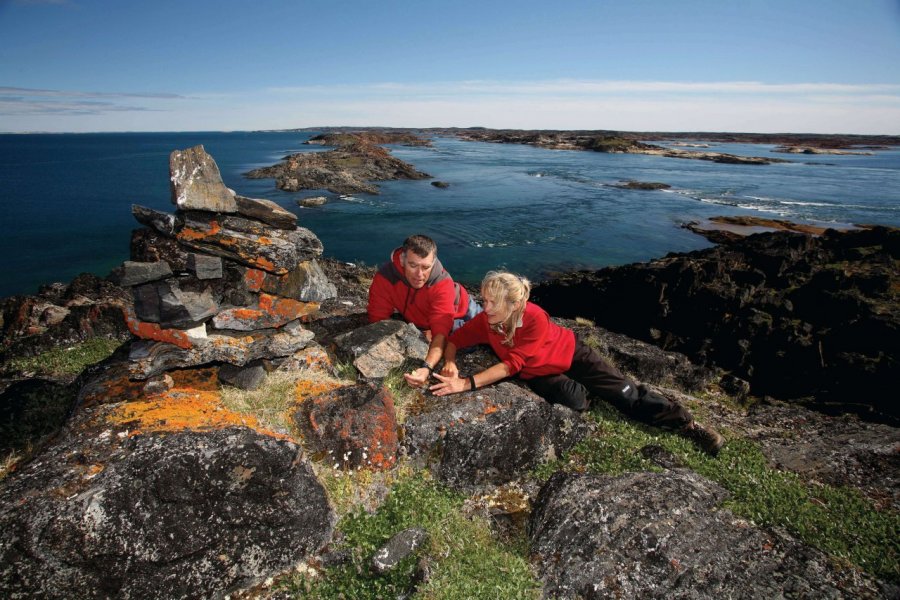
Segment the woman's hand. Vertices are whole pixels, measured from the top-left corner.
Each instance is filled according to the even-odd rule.
[[[404,377],[408,384],[413,387],[420,388],[424,387],[427,383],[429,378],[429,370],[425,367],[420,367],[408,373],[404,373]]]
[[[457,377],[459,373],[458,367],[455,361],[445,361],[444,365],[440,372],[441,375],[448,377]]]
[[[429,387],[431,391],[435,396],[442,396],[466,391],[470,388],[470,384],[468,378],[461,378],[457,376],[446,376],[435,373],[434,376],[440,382]]]

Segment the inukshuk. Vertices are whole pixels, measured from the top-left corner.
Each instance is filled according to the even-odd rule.
[[[135,308],[125,312],[130,331],[140,339],[131,344],[129,359],[130,378],[144,380],[174,369],[221,362],[220,377],[229,375],[241,387],[256,387],[263,371],[261,362],[288,356],[307,345],[314,335],[300,325],[303,318],[317,310],[320,302],[337,294],[314,259],[324,250],[320,241],[310,230],[297,226],[297,216],[270,201],[241,197],[224,185],[217,164],[202,146],[171,153],[170,176],[174,215],[133,204],[132,211],[137,221],[146,227],[132,231],[130,259],[115,271],[119,285],[132,287]]]

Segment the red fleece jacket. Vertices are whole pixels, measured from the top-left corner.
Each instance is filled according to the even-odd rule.
[[[560,374],[570,369],[575,348],[575,337],[572,331],[554,324],[545,311],[535,304],[528,302],[522,318],[522,325],[515,330],[512,347],[502,344],[506,336],[491,330],[486,313],[479,313],[450,336],[449,341],[459,348],[485,343],[489,344],[502,362],[506,364],[511,375],[519,374],[521,378],[528,379],[538,376]]]
[[[368,306],[368,318],[371,323],[390,318],[395,310],[407,321],[424,330],[430,329],[433,335],[441,334],[448,336],[452,328],[454,318],[462,318],[468,310],[469,297],[465,288],[455,283],[443,267],[439,260],[435,259],[431,275],[423,288],[417,289],[411,287],[404,275],[404,270],[399,258],[401,249],[393,250],[391,261],[382,266],[374,277],[369,291]]]

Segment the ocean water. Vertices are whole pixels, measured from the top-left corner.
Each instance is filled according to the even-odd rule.
[[[450,138],[435,138],[432,148],[392,146],[392,153],[451,186],[440,190],[427,180],[380,182],[380,195],[329,196],[328,204],[314,208],[299,208],[296,200],[322,191],[287,193],[275,189],[273,180],[248,180],[242,174],[253,168],[274,164],[290,152],[327,150],[301,144],[315,132],[211,132],[207,133],[157,133],[0,135],[0,296],[34,293],[41,284],[67,280],[84,271],[103,275],[128,258],[130,231],[139,226],[130,214],[132,203],[172,212],[168,178],[169,152],[202,143],[218,164],[226,185],[245,196],[270,199],[299,215],[300,224],[313,230],[323,242],[327,256],[376,266],[410,233],[426,233],[437,241],[442,262],[459,281],[477,282],[488,269],[506,268],[538,280],[560,270],[623,264],[708,247],[708,241],[680,227],[683,222],[719,215],[754,215],[821,224],[873,223],[900,226],[900,148],[863,156],[769,154],[773,146],[753,144],[711,144],[710,150],[745,155],[769,155],[790,160],[787,164],[736,165],[649,156],[549,150],[517,145],[465,142]],[[624,180],[663,182],[673,187],[664,191],[623,190],[612,186]]]

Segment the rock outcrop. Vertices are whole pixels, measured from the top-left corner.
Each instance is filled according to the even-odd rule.
[[[541,490],[529,523],[530,552],[544,583],[545,598],[595,598],[744,597],[748,598],[801,597],[815,598],[879,597],[881,593],[875,581],[836,569],[824,554],[807,547],[781,533],[759,529],[717,507],[727,494],[720,486],[690,471],[677,471],[632,473],[618,477],[556,473]]]
[[[525,144],[543,148],[567,150],[585,150],[608,153],[645,154],[676,158],[702,160],[720,163],[758,165],[787,162],[783,159],[768,157],[741,156],[728,153],[690,150],[665,147],[640,141],[631,136],[625,136],[618,132],[535,131],[478,129],[457,132],[457,136],[464,140],[503,143]]]
[[[394,142],[378,141],[382,138],[358,134],[343,134],[337,138],[325,138],[320,142],[340,144],[338,148],[324,152],[308,152],[292,154],[277,165],[253,170],[245,174],[252,179],[274,178],[278,189],[293,191],[308,189],[325,189],[338,194],[366,193],[377,194],[379,189],[372,181],[407,179],[428,179],[430,175],[418,171],[411,165],[392,156],[389,151],[378,144]]]
[[[752,394],[812,402],[821,409],[854,410],[876,419],[898,419],[900,412],[889,391],[900,385],[900,317],[898,299],[900,264],[900,230],[874,226],[870,229],[841,232],[830,230],[819,236],[778,232],[753,235],[724,246],[622,267],[572,273],[535,287],[533,298],[552,314],[571,317],[581,316],[626,335],[684,353],[697,362],[719,366],[750,382]]]

